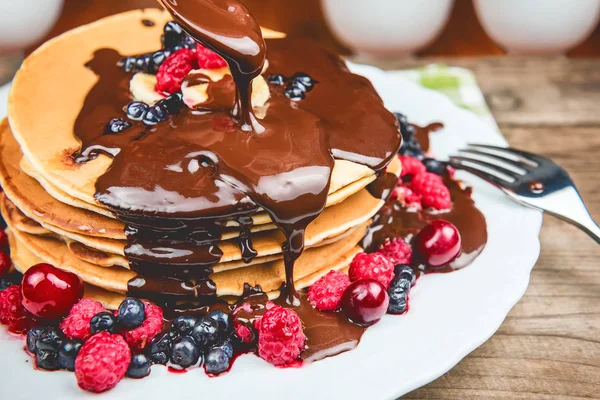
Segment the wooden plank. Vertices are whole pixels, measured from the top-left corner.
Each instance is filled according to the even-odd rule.
[[[581,59],[530,57],[485,57],[483,58],[471,58],[401,59],[382,61],[377,65],[390,69],[410,68],[424,65],[433,62],[465,67],[474,71],[495,117],[500,124],[519,126],[571,126],[600,125],[600,114],[597,109],[600,102],[600,59]]]

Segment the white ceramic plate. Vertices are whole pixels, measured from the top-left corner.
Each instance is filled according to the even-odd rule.
[[[185,374],[170,374],[164,367],[154,366],[150,377],[140,380],[124,379],[114,390],[102,395],[101,399],[181,399],[185,398],[289,400],[294,399],[394,399],[439,377],[485,341],[497,330],[509,311],[525,292],[531,270],[540,254],[538,236],[542,219],[540,213],[517,205],[495,189],[467,174],[459,173],[458,177],[474,186],[474,200],[487,218],[489,239],[486,248],[476,261],[466,269],[449,274],[423,276],[411,293],[411,311],[403,317],[385,316],[380,323],[368,329],[357,349],[298,369],[277,369],[251,354],[239,357],[230,373],[218,378],[208,378],[202,370],[192,370]],[[432,151],[441,158],[471,141],[501,145],[507,144],[494,127],[467,111],[456,107],[444,96],[371,67],[352,66],[355,71],[369,77],[389,108],[406,114],[412,122],[422,125],[437,121],[444,122],[445,130],[432,135]],[[1,331],[0,338],[2,396],[12,399],[77,399],[98,397],[79,390],[73,373],[36,371],[29,356],[23,350],[23,342]],[[5,95],[6,89],[0,88],[0,95]],[[5,105],[0,103],[0,114]]]

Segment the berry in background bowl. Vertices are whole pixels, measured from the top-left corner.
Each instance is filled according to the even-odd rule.
[[[23,303],[24,308],[32,314],[40,318],[50,320],[55,320],[68,314],[73,305],[79,301],[83,296],[84,285],[80,278],[75,274],[61,270],[49,264],[42,263],[33,266],[23,275],[22,286]]]

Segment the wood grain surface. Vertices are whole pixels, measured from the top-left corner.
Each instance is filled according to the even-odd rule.
[[[526,293],[494,336],[445,375],[428,385],[405,396],[412,399],[600,399],[600,247],[579,230],[546,216],[541,234],[542,251]],[[600,55],[600,27],[586,42],[569,52],[570,58],[518,58],[502,56],[503,52],[486,35],[477,21],[470,0],[457,0],[453,15],[443,34],[416,58],[387,61],[379,66],[390,68],[406,68],[438,62],[467,67],[474,71],[503,133],[512,145],[551,157],[571,173],[593,216],[600,221],[600,74],[600,58],[580,58]],[[327,30],[316,0],[294,1],[267,0],[245,0],[264,25],[296,34],[311,36],[333,47],[340,48]],[[100,17],[133,8],[155,6],[155,0],[66,0],[65,11],[49,37]],[[496,55],[482,58],[456,58],[447,56],[469,56]]]

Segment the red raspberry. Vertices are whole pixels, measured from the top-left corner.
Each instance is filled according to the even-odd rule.
[[[411,264],[412,260],[412,250],[411,246],[401,239],[395,239],[388,242],[381,247],[379,251],[387,257],[394,265],[401,264]]]
[[[34,317],[28,313],[22,305],[21,285],[13,285],[2,291],[0,291],[0,323],[7,325],[10,331],[19,334],[25,333],[35,325],[36,321]]]
[[[324,311],[332,311],[338,309],[341,304],[341,298],[344,291],[350,284],[350,278],[345,274],[341,272],[332,271],[327,274],[311,285],[308,291],[308,298],[312,305],[319,310]]]
[[[244,343],[252,343],[256,341],[257,331],[257,325],[265,312],[275,306],[274,302],[269,301],[265,304],[259,303],[253,304],[246,302],[236,308],[233,312],[233,323],[236,334]]]
[[[0,251],[0,278],[6,275],[10,270],[12,264],[10,256],[6,253],[2,251]]]
[[[394,276],[394,266],[388,258],[379,252],[368,254],[363,252],[357,254],[351,262],[349,270],[349,277],[352,282],[364,279],[374,279],[380,282],[386,289]]]
[[[2,249],[3,250],[8,248],[9,246],[8,236],[6,232],[4,230],[0,230],[0,249]]]
[[[255,323],[258,333],[258,352],[259,356],[268,362],[276,366],[282,366],[287,365],[297,360],[305,347],[306,337],[303,331],[302,323],[297,313],[290,309],[279,306],[273,306],[271,309],[264,313],[263,317]]]
[[[120,335],[112,334],[105,332],[100,332],[89,339],[81,348],[75,360],[75,373],[78,384],[82,389],[97,393],[112,389],[125,375],[129,365],[131,357],[131,352],[126,342]]]
[[[213,51],[197,43],[196,53],[198,64],[198,68],[205,69],[212,69],[221,68],[227,66],[226,62],[223,58]]]
[[[144,301],[145,309],[145,320],[140,327],[130,330],[121,332],[125,340],[134,351],[140,351],[144,349],[156,335],[160,333],[163,327],[164,320],[163,315],[163,310],[158,306],[156,304]]]
[[[183,48],[170,55],[160,66],[156,75],[157,81],[155,89],[157,92],[169,94],[175,93],[181,89],[181,85],[183,80],[190,71],[198,67],[198,62],[195,53],[191,50]]]
[[[415,176],[423,172],[426,172],[426,168],[422,162],[416,158],[408,156],[398,156],[402,164],[401,177],[409,175]]]
[[[415,176],[410,183],[411,189],[422,197],[422,203],[423,207],[428,207],[440,210],[451,208],[452,203],[449,190],[445,185],[440,177],[434,173],[424,172]]]
[[[392,197],[397,199],[405,205],[406,207],[418,210],[422,209],[421,203],[422,199],[420,195],[416,194],[413,190],[408,187],[403,185],[398,185],[395,189]]]
[[[60,327],[67,338],[74,339],[87,340],[91,335],[90,320],[98,313],[105,310],[101,303],[90,298],[84,298],[73,306],[68,316],[61,322]]]

